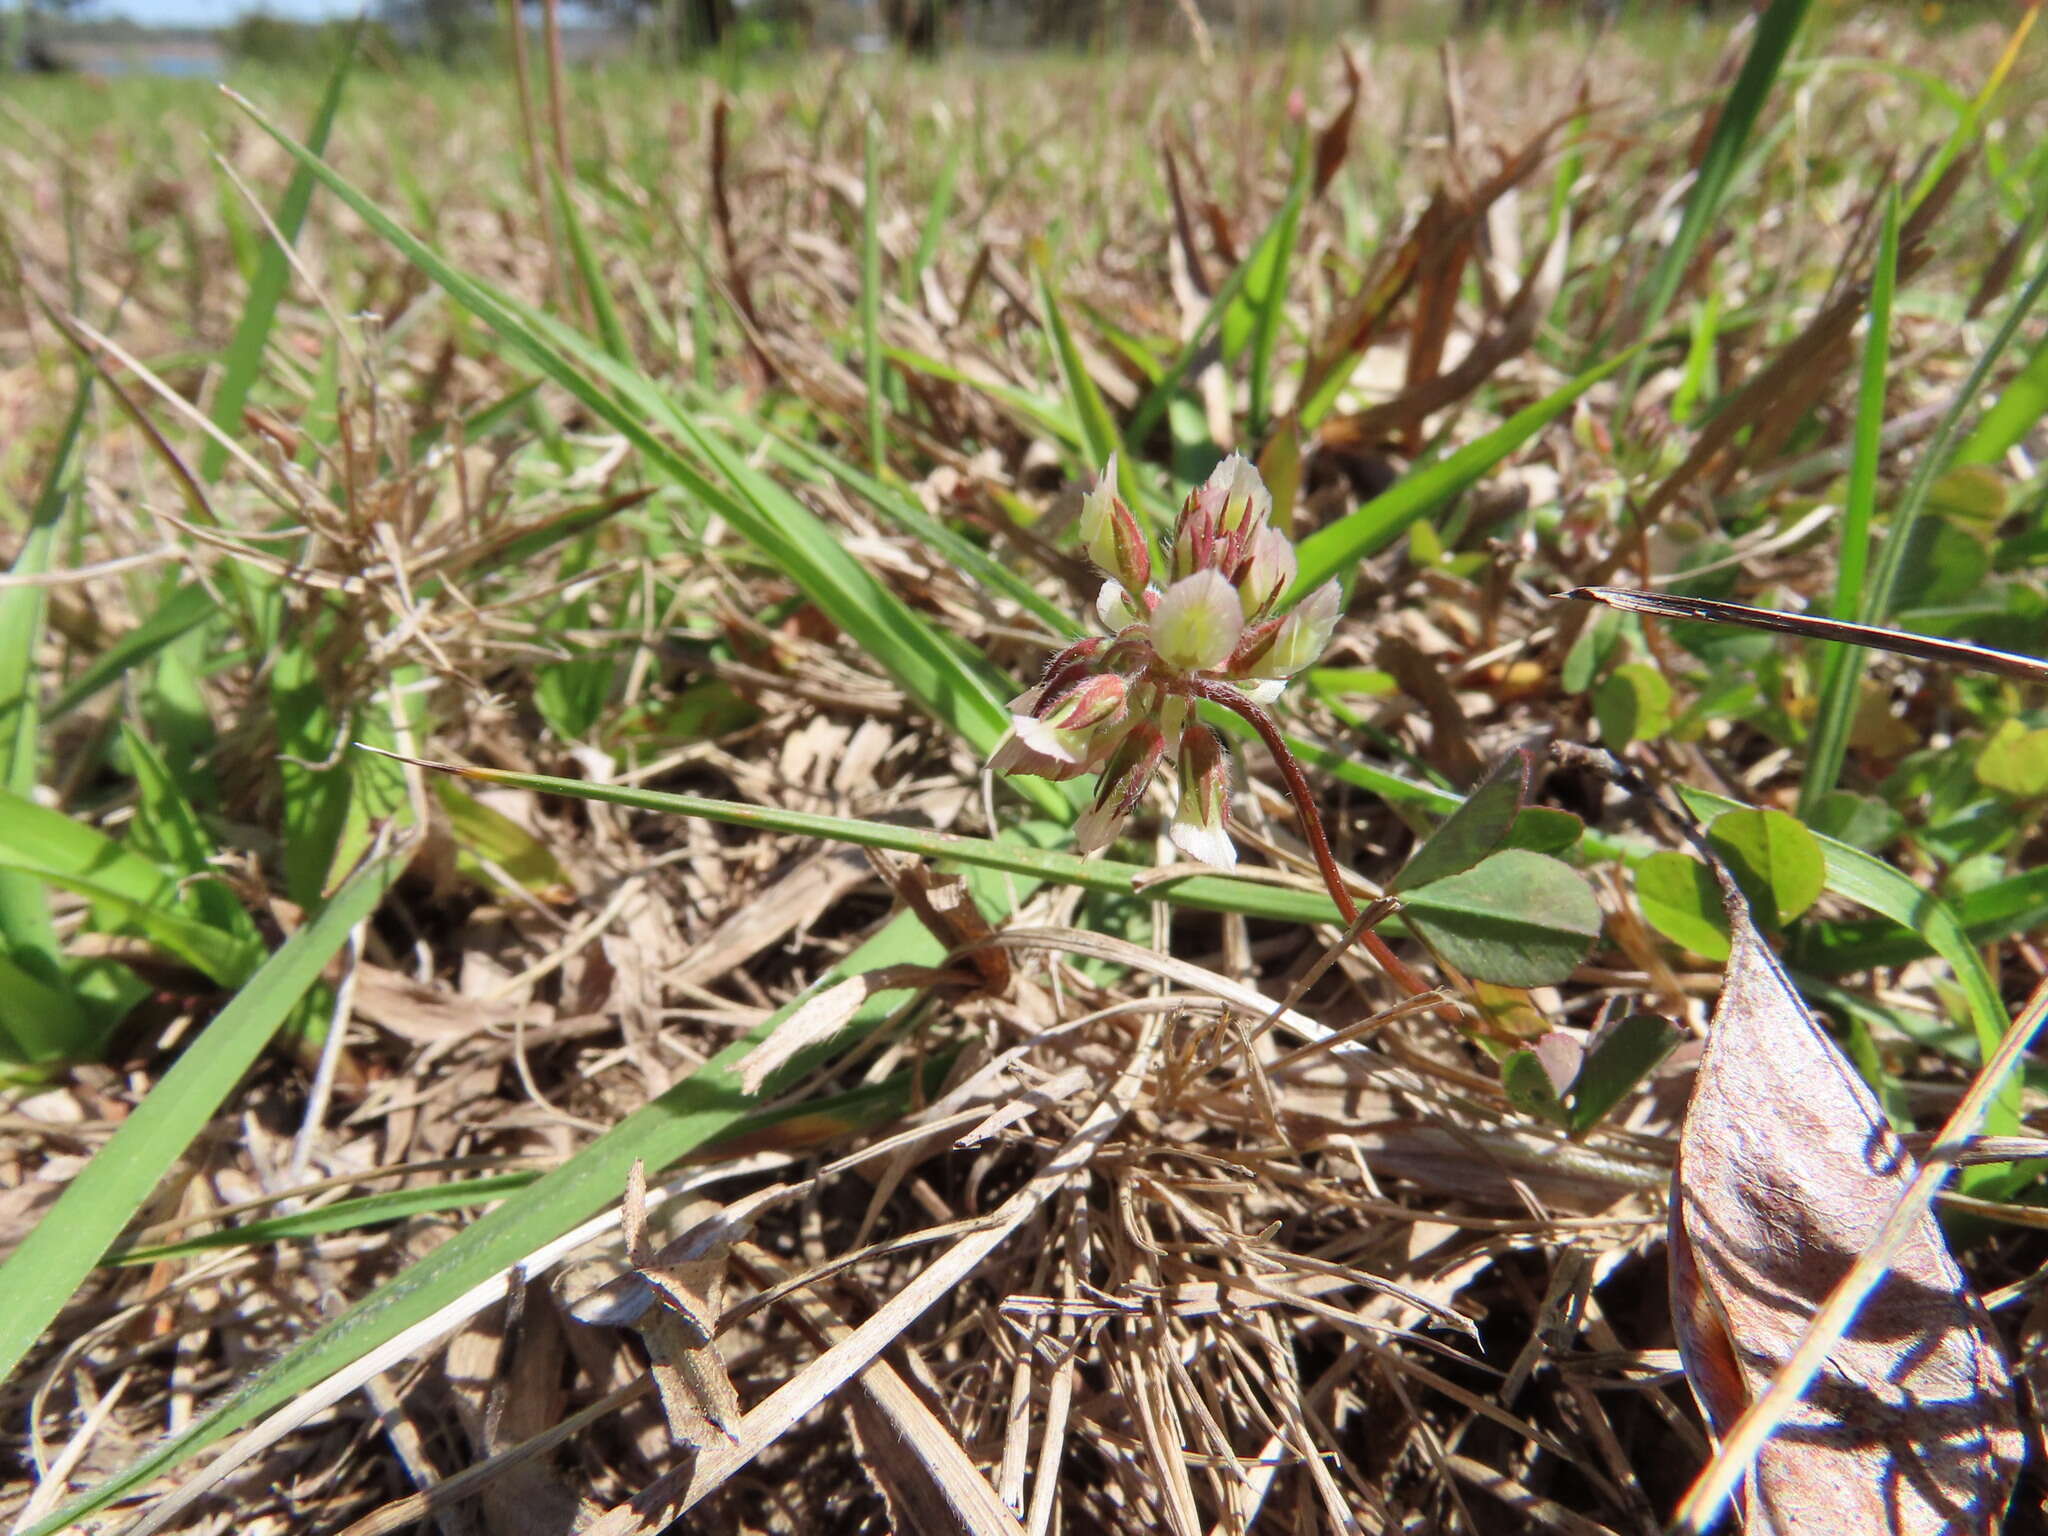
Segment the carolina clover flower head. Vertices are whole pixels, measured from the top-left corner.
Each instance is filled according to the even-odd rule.
[[[1223,743],[1193,715],[1192,704],[1206,698],[1243,712],[1274,699],[1292,676],[1316,660],[1327,645],[1339,613],[1339,585],[1330,580],[1282,614],[1277,607],[1297,576],[1296,556],[1289,538],[1269,524],[1273,500],[1254,465],[1233,453],[1185,500],[1168,543],[1164,585],[1155,579],[1153,552],[1138,520],[1116,494],[1114,457],[1083,504],[1079,531],[1088,557],[1106,576],[1095,610],[1109,636],[1083,639],[1052,656],[1041,683],[1012,702],[1013,732],[992,760],[993,771],[1063,780],[1094,772],[1102,777],[1094,801],[1076,825],[1077,847],[1085,853],[1111,843],[1171,750],[1179,796],[1169,836],[1184,855],[1214,865],[1230,867],[1237,857],[1228,833],[1228,763]]]

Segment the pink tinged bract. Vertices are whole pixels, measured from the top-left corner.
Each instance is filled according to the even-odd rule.
[[[1115,493],[1117,462],[1112,454],[1094,490],[1084,497],[1080,520],[1080,534],[1089,558],[1098,568],[1132,592],[1141,591],[1150,579],[1151,558],[1147,538],[1133,514]]]
[[[1235,589],[1220,573],[1203,569],[1174,583],[1161,598],[1151,617],[1152,647],[1161,660],[1176,670],[1190,672],[1204,671],[1222,665],[1234,651],[1243,628],[1243,612]]]
[[[1232,453],[1219,464],[1200,493],[1213,498],[1217,528],[1224,533],[1239,533],[1248,537],[1264,527],[1272,509],[1272,497],[1256,467],[1241,454]]]
[[[1275,528],[1265,527],[1253,539],[1237,583],[1245,619],[1249,623],[1262,619],[1271,611],[1297,576],[1297,558],[1291,542]]]
[[[1178,758],[1179,802],[1168,834],[1176,847],[1192,859],[1226,869],[1236,864],[1236,851],[1228,833],[1228,769],[1226,753],[1215,733],[1206,726],[1193,725],[1182,734]]]
[[[1134,726],[1118,745],[1103,772],[1094,802],[1076,821],[1075,840],[1077,850],[1085,854],[1106,846],[1115,839],[1164,755],[1165,739],[1157,727],[1147,721]]]
[[[1338,583],[1333,579],[1311,593],[1283,618],[1270,646],[1250,669],[1258,676],[1289,678],[1317,660],[1328,644],[1338,619],[1341,599]]]

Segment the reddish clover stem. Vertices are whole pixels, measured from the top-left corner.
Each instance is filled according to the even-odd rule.
[[[1230,685],[1201,678],[1197,683],[1198,696],[1232,711],[1246,721],[1260,737],[1279,768],[1288,793],[1324,884],[1347,925],[1356,927],[1360,912],[1338,867],[1312,793],[1297,759],[1288,747],[1276,721],[1266,710]],[[1370,928],[1359,931],[1359,941],[1390,978],[1413,997],[1433,990]]]

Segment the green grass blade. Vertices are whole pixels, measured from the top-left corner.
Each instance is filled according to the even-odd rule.
[[[1257,264],[1261,262],[1283,223],[1299,223],[1302,190],[1298,182],[1266,231],[1217,288],[1198,324],[1133,413],[1125,435],[1128,441],[1143,444],[1180,389],[1190,369],[1226,316],[1234,312]]]
[[[965,135],[953,137],[934,184],[919,242],[910,265],[903,273],[902,293],[906,302],[915,303],[919,285],[935,259],[953,203],[959,163],[967,142]]]
[[[603,268],[577,210],[569,188],[557,166],[550,162],[548,171],[560,223],[568,239],[571,257],[596,324],[599,338],[607,353],[621,364],[632,362],[631,344],[603,272]]]
[[[214,597],[201,583],[191,582],[169,590],[148,618],[96,655],[52,704],[49,713],[52,720],[66,715],[153,658],[165,648],[221,611]]]
[[[900,366],[980,393],[1015,416],[1025,426],[1055,438],[1074,450],[1087,451],[1087,436],[1064,402],[1056,401],[1000,381],[978,377],[951,363],[903,348],[885,347],[883,355]]]
[[[1717,217],[1755,125],[1810,8],[1811,0],[1773,0],[1757,21],[1749,52],[1725,100],[1687,201],[1679,229],[1650,276],[1637,334],[1646,338],[1664,318],[1703,241]],[[1623,418],[1641,369],[1633,366],[1621,390]]]
[[[861,287],[859,299],[866,395],[867,431],[870,461],[878,477],[882,474],[887,462],[886,418],[880,333],[881,282],[879,146],[877,116],[871,109],[863,118],[863,186],[861,241]]]
[[[284,1215],[247,1221],[189,1238],[131,1247],[116,1247],[103,1261],[110,1265],[131,1266],[181,1259],[226,1249],[236,1250],[366,1228],[380,1223],[468,1208],[497,1201],[530,1186],[543,1175],[536,1171],[516,1171],[390,1191],[341,1200]]]
[[[403,858],[393,854],[353,876],[321,913],[292,937],[184,1051],[90,1163],[68,1184],[56,1202],[0,1268],[0,1291],[9,1301],[0,1312],[0,1379],[9,1375],[180,1156],[201,1133],[265,1045],[315,981],[355,925],[370,914],[403,867]]]
[[[1880,624],[1891,613],[1904,572],[1914,526],[1923,511],[1933,485],[1950,461],[1950,447],[1964,417],[1983,395],[1991,373],[2019,333],[2022,323],[2048,290],[2048,256],[2022,291],[2014,298],[1993,337],[1954,396],[1924,448],[1912,480],[1899,499],[1886,530],[1875,575],[1869,585],[1861,621]]]
[[[339,173],[242,102],[252,117],[376,232],[549,378],[624,436],[653,468],[720,513],[924,708],[982,752],[990,751],[1008,730],[1003,684],[988,668],[975,666],[845,549],[840,534],[681,409],[671,390],[612,359],[572,331],[460,271],[399,224]],[[1028,791],[1047,814],[1070,817],[1069,802],[1051,784]],[[683,445],[681,451],[654,429],[657,424],[673,432]]]
[[[1306,539],[1299,548],[1299,573],[1291,595],[1298,597],[1331,576],[1346,573],[1359,561],[1387,547],[1418,520],[1447,504],[1564,412],[1588,390],[1640,354],[1640,344],[1582,374],[1556,392],[1515,414],[1500,426],[1432,464],[1414,470],[1381,495]]]
[[[1122,440],[1113,417],[1094,380],[1066,320],[1044,261],[1034,261],[1034,270],[1044,321],[1079,425],[1091,469],[1100,470],[1115,454],[1118,466],[1118,493],[1141,518],[1145,515],[1130,454],[1122,452]]]
[[[1195,908],[1300,922],[1336,922],[1335,906],[1323,891],[1281,887],[1225,875],[1203,875],[1152,885],[1153,868],[1079,855],[1009,838],[991,840],[890,823],[833,816],[677,793],[464,766],[432,764],[475,781],[720,823],[919,855],[925,858],[1113,895],[1149,892],[1149,897]]]
[[[1244,300],[1252,308],[1248,386],[1249,436],[1255,441],[1262,440],[1268,431],[1273,395],[1272,360],[1285,318],[1290,268],[1309,187],[1309,159],[1298,152],[1293,184],[1270,233],[1270,249],[1262,249],[1260,265],[1248,278]]]
[[[36,997],[0,1002],[0,1022],[23,1061],[58,1059],[83,1047],[87,1020],[65,979],[62,953],[42,883],[29,874],[0,870],[0,957],[36,983]],[[47,612],[48,589],[31,583],[0,589],[0,791],[28,803],[37,787],[42,716],[40,698],[41,674],[36,664]],[[76,479],[76,454],[89,402],[90,386],[82,382],[64,425],[13,569],[14,575],[37,576],[50,570]]]
[[[787,1006],[526,1190],[518,1193],[252,1376],[212,1413],[36,1527],[28,1536],[49,1536],[175,1467],[190,1455],[293,1398],[618,1200],[634,1161],[644,1161],[650,1174],[745,1127],[757,1101],[742,1093],[737,1064],[801,1004]],[[945,957],[940,945],[911,914],[900,913],[819,981],[817,991],[843,978],[895,964],[938,965]],[[893,988],[872,995],[830,1046],[798,1059],[818,1063],[863,1039],[915,994]],[[1009,884],[997,875],[969,875],[970,889],[985,914],[997,919],[1008,910]],[[24,1309],[16,1307],[0,1324],[0,1342],[10,1338]],[[1029,894],[1029,881],[1018,881],[1018,897]],[[104,1240],[93,1249],[87,1264],[105,1250]]]
[[[1076,617],[1047,599],[1008,566],[928,512],[912,493],[868,475],[800,435],[772,425],[766,444],[768,456],[808,478],[830,477],[858,496],[883,517],[952,563],[956,568],[976,582],[1004,595],[1041,620],[1054,635],[1071,636],[1081,632]],[[750,418],[730,416],[735,431],[758,427]]]
[[[1887,191],[1871,293],[1849,477],[1842,520],[1832,616],[1852,621],[1863,611],[1889,370],[1890,334],[1899,245],[1900,202],[1895,186]],[[1822,797],[1835,787],[1845,761],[1863,657],[1861,647],[1824,646],[1825,661],[1817,712],[1798,800],[1799,817],[1810,822]]]
[[[1956,452],[1955,461],[1958,465],[1996,464],[2048,416],[2048,336],[2042,337],[2017,375],[2008,383]]]
[[[248,976],[261,952],[257,947],[188,914],[182,907],[180,883],[158,866],[91,827],[10,792],[0,791],[0,871],[67,889],[92,901],[99,912],[141,932],[156,944],[224,986],[237,986]]]
[[[223,361],[223,370],[210,419],[229,437],[241,434],[241,411],[260,372],[272,325],[291,276],[291,267],[284,250],[273,243],[266,243]],[[323,152],[351,70],[364,18],[359,17],[340,49],[307,137],[315,155]],[[296,240],[310,205],[315,179],[302,169],[289,182],[275,221],[278,232],[287,242]],[[198,470],[200,481],[210,484],[219,478],[227,463],[227,448],[210,436],[201,452]]]

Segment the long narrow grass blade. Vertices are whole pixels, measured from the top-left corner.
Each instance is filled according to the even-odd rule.
[[[213,594],[195,580],[173,588],[164,595],[148,618],[93,657],[50,706],[49,718],[61,718],[154,657],[159,652],[221,611]]]
[[[223,361],[223,371],[210,418],[222,433],[232,436],[241,431],[241,411],[261,370],[272,325],[290,278],[289,257],[276,244],[266,244]],[[314,155],[322,154],[339,108],[366,16],[365,12],[352,26],[338,54],[306,139]],[[315,183],[311,174],[301,167],[289,182],[274,224],[285,241],[295,241],[306,217]],[[227,463],[227,446],[211,437],[200,454],[198,477],[208,485],[219,478]]]
[[[1256,266],[1260,264],[1283,223],[1298,223],[1304,189],[1297,184],[1259,240],[1218,286],[1202,316],[1158,380],[1140,402],[1130,419],[1125,438],[1142,445],[1182,386],[1188,373],[1227,314],[1237,305]]]
[[[1430,465],[1413,471],[1378,497],[1303,541],[1299,551],[1299,575],[1291,593],[1295,598],[1388,546],[1414,523],[1447,504],[1568,409],[1582,395],[1639,354],[1637,346],[1578,376],[1558,391],[1515,414],[1498,427]]]
[[[1810,8],[1811,0],[1772,0],[1757,21],[1748,54],[1733,86],[1719,108],[1719,119],[1696,176],[1678,230],[1650,276],[1637,330],[1638,338],[1650,336],[1667,312],[1703,241],[1718,216],[1753,129]],[[1632,368],[1621,390],[1624,411],[1640,372],[1640,364]]]
[[[1336,908],[1320,887],[1297,889],[1223,875],[1198,875],[1151,885],[1156,872],[1149,867],[1078,855],[1013,838],[987,839],[892,823],[801,812],[751,803],[430,761],[421,765],[484,783],[717,822],[721,824],[856,844],[1115,895],[1151,890],[1157,898],[1195,908],[1301,922],[1336,922]]]
[[[631,344],[607,282],[601,264],[573,200],[569,186],[560,170],[551,164],[547,167],[559,223],[568,240],[571,258],[606,352],[617,362],[630,365],[633,360]]]
[[[64,976],[61,950],[42,882],[29,874],[0,869],[0,957],[35,983],[36,995],[0,1000],[0,1030],[7,1038],[4,1050],[20,1061],[52,1060],[82,1045],[87,1022]],[[24,802],[32,800],[37,784],[42,718],[38,656],[47,610],[47,590],[30,582],[0,590],[0,789]],[[82,381],[60,436],[13,569],[16,575],[39,576],[51,568],[61,527],[76,483],[75,455],[89,402],[90,386]]]
[[[1853,620],[1863,611],[1888,378],[1890,327],[1898,260],[1900,208],[1896,187],[1887,190],[1871,293],[1848,486],[1844,504],[1832,615],[1839,620]],[[1852,646],[1827,649],[1817,711],[1798,801],[1800,816],[1810,820],[1821,797],[1836,787],[1844,762],[1861,668],[1859,654]]]
[[[1913,530],[1938,476],[1950,464],[1950,448],[1964,418],[1981,398],[1993,370],[2019,333],[2024,320],[2048,290],[2048,257],[2023,290],[2013,300],[1994,335],[1953,397],[1923,449],[1914,476],[1893,510],[1861,618],[1866,622],[1880,622],[1892,612],[1905,569]]]
[[[1045,323],[1092,465],[1098,467],[1115,457],[1118,467],[1118,492],[1132,509],[1143,516],[1144,502],[1139,492],[1131,455],[1122,451],[1122,440],[1115,422],[1068,325],[1045,265],[1041,260],[1033,264]]]
[[[883,390],[883,357],[880,340],[881,281],[879,151],[877,116],[871,109],[863,118],[863,200],[862,204],[860,313],[865,381],[869,456],[876,475],[880,477],[887,462],[886,402]]]
[[[2008,381],[1996,399],[1958,449],[1954,460],[1959,465],[1996,464],[2044,419],[2048,419],[2048,336],[2043,337],[2015,377]]]
[[[1261,441],[1267,433],[1273,395],[1272,363],[1285,316],[1291,262],[1308,193],[1310,165],[1306,153],[1298,152],[1292,186],[1271,231],[1270,243],[1262,241],[1263,260],[1248,280],[1245,301],[1253,308],[1253,322],[1250,343],[1247,404],[1250,436]]]
[[[0,1291],[9,1301],[0,1312],[0,1378],[10,1373],[194,1138],[199,1135],[265,1045],[317,979],[353,927],[369,915],[404,867],[405,854],[392,852],[352,876],[321,913],[285,943],[180,1056],[92,1161],[68,1184],[56,1202],[0,1269]]]

